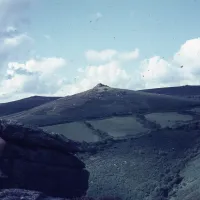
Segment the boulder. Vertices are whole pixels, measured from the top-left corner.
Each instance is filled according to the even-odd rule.
[[[42,129],[26,126],[16,122],[10,121],[0,120],[0,164],[0,189],[18,189],[30,190],[42,192],[46,195],[54,197],[69,198],[80,197],[85,195],[88,188],[89,173],[85,168],[85,164],[76,157],[74,154],[81,151],[79,143],[69,140],[63,136],[56,134],[51,134],[44,131]]]

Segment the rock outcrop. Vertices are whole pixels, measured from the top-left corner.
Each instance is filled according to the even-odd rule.
[[[0,162],[0,189],[4,190],[5,189],[12,194],[12,189],[15,191],[20,189],[27,190],[37,191],[53,197],[68,198],[80,197],[86,194],[88,187],[89,172],[85,168],[85,164],[77,158],[74,154],[81,151],[79,144],[57,134],[50,134],[40,129],[26,126],[15,122],[0,120],[0,139],[1,137],[0,146],[1,153]],[[1,192],[1,196],[5,192]],[[24,199],[29,199],[28,197]],[[36,193],[40,195],[42,194]]]

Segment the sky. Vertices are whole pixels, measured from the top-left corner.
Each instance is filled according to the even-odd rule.
[[[128,0],[124,1],[118,0],[17,0],[0,0],[0,103],[11,101],[35,95],[44,96],[67,96],[90,89],[100,82],[109,86],[134,90],[163,87],[186,85],[200,85],[200,28],[199,24],[200,16],[200,0],[162,0]]]

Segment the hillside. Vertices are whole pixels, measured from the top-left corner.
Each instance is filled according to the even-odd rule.
[[[151,93],[157,94],[161,94],[177,96],[191,97],[194,96],[200,96],[200,86],[193,86],[188,85],[184,86],[171,87],[161,88],[157,88],[142,90],[138,90],[141,91]]]
[[[200,106],[200,102],[189,100],[183,98],[173,97],[165,95],[152,94],[144,92],[113,88],[100,84],[91,89],[81,93],[76,94],[71,96],[67,96],[31,109],[26,111],[4,117],[4,118],[16,120],[24,123],[29,124],[40,126],[44,126],[64,123],[69,122],[86,120],[93,119],[99,119],[114,116],[130,115],[141,114],[145,114],[153,112],[162,112],[179,111],[192,108],[196,106]]]
[[[41,105],[47,103],[51,101],[53,101],[59,98],[60,97],[49,97],[37,96],[33,96],[31,97],[30,97],[14,101],[6,103],[0,103],[0,116],[10,115],[11,114],[27,110]]]
[[[94,154],[80,155],[90,173],[88,195],[96,198],[103,195],[116,196],[124,200],[198,200],[200,196],[200,191],[199,187],[200,179],[199,173],[200,159],[200,136],[198,132],[200,125],[199,123],[191,123],[173,130],[165,129],[151,132],[138,138],[126,139],[119,141],[110,141],[103,145],[99,146],[99,150]]]
[[[12,174],[9,184],[8,190],[0,192],[0,198],[4,199],[4,193],[16,199],[32,194],[32,189],[50,196],[59,197],[67,197],[68,193],[64,184],[83,177],[84,185],[78,185],[75,181],[73,188],[69,188],[70,193],[76,187],[83,188],[83,193],[87,192],[88,199],[99,199],[104,196],[113,197],[118,197],[124,200],[191,200],[198,199],[200,192],[199,186],[200,180],[199,172],[200,160],[200,102],[180,97],[114,88],[99,84],[90,90],[70,96],[63,97],[25,111],[2,117],[2,118],[13,119],[28,124],[39,126],[42,128],[35,128],[10,121],[1,120],[0,127],[1,136],[7,143],[6,150],[3,155],[3,169],[4,174]],[[82,167],[71,167],[72,161],[85,163]],[[67,171],[71,171],[76,171],[71,180]],[[13,191],[13,184],[20,186],[17,190]],[[42,184],[33,185],[35,179]],[[77,176],[77,170],[80,171],[83,176]],[[48,180],[55,180],[58,184],[58,188],[53,182]],[[85,176],[85,170],[90,173]],[[13,161],[15,168],[11,168]],[[6,178],[2,174],[2,180]],[[73,153],[75,157],[71,158]]]

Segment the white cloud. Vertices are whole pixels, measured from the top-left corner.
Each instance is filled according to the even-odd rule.
[[[39,60],[32,59],[27,61],[25,64],[18,63],[16,62],[12,62],[8,64],[8,70],[15,70],[22,69],[28,72],[32,73],[37,72],[41,72],[47,74],[53,73],[54,72],[58,69],[63,67],[66,66],[66,60],[62,59],[64,58],[50,57],[52,58],[42,58]]]
[[[137,70],[133,70],[131,75],[130,72],[124,71],[127,75],[127,82],[123,82],[119,79],[116,78],[117,81],[113,85],[118,85],[121,83],[121,87],[125,88],[136,89],[140,89],[160,87],[176,86],[181,85],[196,85],[200,84],[200,38],[197,38],[186,41],[174,55],[172,55],[171,59],[167,60],[158,56],[154,56],[150,58],[143,60],[137,68]],[[118,60],[121,64],[120,68],[123,69],[123,65],[126,64],[120,61],[124,60],[135,59],[139,57],[139,50],[137,49],[134,51],[125,53],[112,50],[108,51],[94,51],[90,52],[90,56],[86,56],[88,60],[93,61],[100,61],[98,62],[107,61],[111,61]],[[90,82],[92,82],[92,76],[90,76]],[[99,77],[95,74],[93,74],[94,77]]]
[[[172,56],[172,60],[167,61],[157,56],[147,59],[142,62],[141,70],[141,74],[143,77],[145,84],[145,88],[162,87],[182,85],[195,85],[200,84],[200,38],[195,38],[197,39],[192,39],[185,42],[176,53]]]
[[[66,61],[62,58],[51,57],[53,58],[43,58],[39,60],[32,59],[27,61],[26,63],[22,63],[12,62],[8,64],[8,67],[3,81],[1,81],[0,88],[0,98],[3,95],[11,96],[12,93],[13,95],[16,93],[24,95],[24,93],[29,94],[49,94],[53,95],[61,86],[61,84],[65,84],[65,79],[64,79],[66,71]]]
[[[25,33],[21,34],[20,34],[13,37],[9,37],[4,39],[3,41],[3,45],[9,47],[14,48],[12,47],[16,47],[22,44],[23,42],[32,41],[32,39]]]
[[[27,33],[20,32],[20,30],[21,26],[26,24],[27,26],[28,19],[27,12],[29,11],[31,0],[0,0],[0,81],[1,81],[4,73],[5,73],[7,62],[9,62],[9,60],[14,60],[18,59],[25,58],[25,55],[28,55],[28,51],[33,41],[28,35]]]
[[[125,70],[122,69],[119,62],[115,61],[112,61],[102,65],[93,66],[89,66],[84,69],[81,70],[82,75],[80,79],[75,83],[69,84],[65,86],[64,86],[55,94],[58,95],[70,95],[79,92],[84,91],[93,87],[97,84],[101,82],[101,83],[106,84],[110,86],[123,87],[127,84],[130,77]]]
[[[197,38],[186,41],[174,55],[173,54],[169,60],[162,58],[158,55],[141,61],[137,68],[132,69],[123,68],[127,63],[123,61],[135,60],[139,55],[139,51],[138,49],[128,52],[119,52],[113,49],[109,49],[101,51],[97,51],[91,50],[86,52],[86,56],[89,61],[100,62],[83,67],[77,69],[78,77],[77,75],[73,82],[66,79],[68,70],[70,68],[66,68],[67,62],[62,58],[52,57],[54,58],[41,58],[29,60],[24,63],[10,62],[7,68],[6,74],[7,78],[2,81],[0,87],[0,94],[4,95],[3,99],[18,98],[16,95],[20,93],[23,98],[25,94],[50,95],[64,95],[62,96],[69,95],[89,89],[93,87],[100,82],[108,85],[112,87],[116,87],[132,89],[139,89],[191,84],[200,84],[200,61],[199,57],[200,45],[200,39]]]
[[[104,49],[106,50],[98,51],[94,50],[90,50],[86,51],[85,55],[87,60],[90,62],[105,62],[110,61],[116,59],[114,60],[124,61],[128,61],[137,59],[139,56],[139,49],[135,49],[134,51],[126,52],[118,52],[117,50],[111,49]]]
[[[184,72],[186,70],[190,73],[196,74],[197,72],[199,75],[200,71],[200,38],[196,38],[196,39],[189,40],[184,43],[181,47],[179,51],[174,55],[174,59],[175,63],[179,64],[180,66],[183,65]]]
[[[143,86],[146,88],[160,87],[160,86],[164,87],[165,86],[170,86],[175,84],[180,77],[178,73],[178,68],[174,66],[169,62],[165,60],[158,56],[154,56],[154,57],[142,61],[140,68],[140,76],[141,76],[144,83]]]

